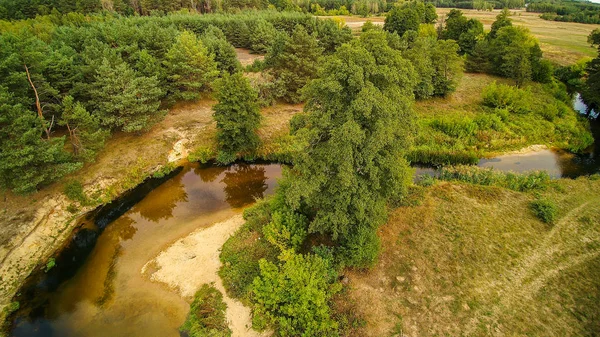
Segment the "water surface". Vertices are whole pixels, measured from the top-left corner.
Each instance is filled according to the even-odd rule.
[[[56,287],[48,286],[48,278],[43,277],[22,295],[25,306],[15,323],[10,336],[19,337],[52,336],[71,337],[79,336],[94,337],[124,337],[179,336],[178,327],[182,324],[189,309],[189,304],[175,292],[158,283],[153,283],[141,273],[142,267],[170,244],[200,227],[205,227],[224,220],[240,212],[241,208],[272,192],[281,173],[281,165],[254,165],[240,164],[227,167],[201,167],[192,163],[178,173],[145,195],[127,211],[113,220],[116,207],[107,212],[102,212],[82,225],[78,240],[91,245],[87,256],[72,255],[73,259],[84,259],[84,263]],[[88,234],[102,232],[98,235]]]

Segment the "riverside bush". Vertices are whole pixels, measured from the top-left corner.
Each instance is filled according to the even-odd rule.
[[[535,215],[542,221],[547,224],[551,224],[555,221],[558,210],[556,204],[550,200],[544,199],[538,199],[531,202],[530,206]]]
[[[229,327],[226,318],[225,313],[227,306],[223,301],[223,295],[212,285],[204,284],[197,292],[190,307],[190,311],[186,320],[180,328],[180,332],[186,336],[191,337],[227,337],[231,336],[232,332]]]
[[[502,187],[517,191],[523,191],[544,190],[550,185],[550,177],[546,171],[534,171],[520,174],[509,172],[504,172],[496,171],[491,168],[482,168],[474,166],[463,166],[446,167],[441,169],[438,179],[448,181],[459,181],[474,184],[489,186],[495,186]]]

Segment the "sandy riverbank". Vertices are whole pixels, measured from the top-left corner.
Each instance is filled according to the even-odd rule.
[[[217,273],[220,267],[219,255],[222,244],[243,225],[244,221],[241,215],[236,216],[207,228],[202,228],[177,241],[144,266],[141,272],[154,281],[163,283],[179,293],[183,297],[191,301],[196,291],[204,284],[214,283],[215,287],[222,292],[224,301],[227,305],[227,318],[234,337],[252,337],[265,335],[251,330],[251,310],[239,302],[227,296],[220,278]]]

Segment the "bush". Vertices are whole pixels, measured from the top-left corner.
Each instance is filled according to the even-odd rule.
[[[88,202],[88,198],[83,189],[83,185],[78,180],[69,181],[65,184],[63,192],[70,200],[76,201],[83,205]]]
[[[482,93],[483,101],[483,105],[493,108],[507,109],[509,112],[513,113],[524,114],[530,112],[531,109],[529,103],[532,98],[530,92],[509,85],[501,84],[497,84],[495,82],[484,88]]]
[[[269,327],[274,329],[277,336],[332,336],[337,335],[338,324],[332,318],[329,303],[333,295],[341,290],[341,284],[337,283],[337,274],[334,270],[330,260],[317,255],[291,254],[281,266],[265,260],[260,260],[260,276],[253,281],[253,295],[252,300],[254,307],[253,327],[259,330],[263,330]]]
[[[270,244],[262,235],[262,228],[270,222],[271,216],[270,202],[266,201],[259,201],[258,203],[244,211],[244,217],[246,222],[233,236],[229,238],[223,246],[220,254],[220,258],[222,265],[219,271],[219,275],[223,281],[223,284],[229,296],[238,299],[246,299],[250,292],[250,288],[254,278],[258,276],[260,271],[259,264],[259,260],[264,259],[271,261],[276,261],[278,254],[278,249]]]
[[[551,224],[555,221],[558,211],[557,207],[554,202],[546,199],[537,199],[539,200],[532,201],[530,205],[531,209],[538,218],[545,223]]]
[[[263,228],[263,232],[267,240],[272,244],[278,247],[282,250],[291,249],[298,251],[307,236],[308,220],[304,215],[288,210],[283,210],[281,211],[275,211],[272,215],[272,219],[270,223]]]
[[[188,154],[188,160],[191,162],[199,162],[203,164],[204,164],[214,157],[214,151],[211,149],[207,147],[200,147]]]
[[[227,306],[223,301],[223,295],[212,285],[204,284],[196,294],[190,308],[190,311],[185,322],[180,328],[180,332],[190,337],[203,337],[207,336],[214,337],[227,337],[231,336],[232,332],[229,328],[226,319],[225,313]]]
[[[460,181],[468,183],[489,186],[495,186],[502,187],[517,191],[523,191],[542,190],[547,188],[550,183],[550,177],[546,171],[536,171],[520,174],[509,172],[504,172],[496,171],[490,168],[482,168],[474,166],[455,166],[453,167],[446,167],[441,169],[438,179],[448,181]]]

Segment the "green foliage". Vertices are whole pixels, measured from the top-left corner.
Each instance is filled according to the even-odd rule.
[[[254,278],[260,274],[259,260],[264,259],[272,261],[276,260],[279,252],[277,248],[272,245],[263,237],[262,228],[271,222],[271,207],[269,201],[259,201],[253,206],[244,210],[244,218],[246,222],[235,234],[228,239],[221,249],[220,258],[222,265],[219,271],[219,275],[223,281],[224,286],[228,293],[231,297],[244,300],[248,298]]]
[[[504,10],[497,17],[485,39],[479,40],[468,56],[467,69],[476,72],[489,72],[493,74],[514,79],[517,86],[522,86],[527,80],[533,80],[544,83],[550,82],[553,68],[549,62],[542,59],[542,52],[537,41],[526,28],[513,26],[508,11]]]
[[[552,224],[556,219],[558,209],[555,203],[547,199],[538,199],[531,202],[530,206],[535,215],[542,221],[545,223]]]
[[[257,94],[251,86],[248,80],[240,73],[236,73],[232,75],[225,73],[221,79],[217,81],[215,85],[217,90],[215,96],[218,102],[214,107],[214,118],[217,123],[217,139],[219,150],[218,160],[225,163],[230,162],[227,158],[235,157],[236,153],[252,151],[256,149],[260,142],[257,133],[261,118],[257,103]]]
[[[193,301],[190,307],[190,311],[184,323],[180,328],[180,332],[190,337],[203,337],[207,336],[214,337],[228,337],[233,334],[227,323],[225,314],[227,306],[223,301],[223,295],[212,285],[204,284],[196,293]]]
[[[241,70],[241,65],[237,57],[234,47],[227,41],[223,32],[218,28],[214,26],[210,26],[201,37],[201,41],[206,48],[208,52],[214,59],[217,65],[217,68],[221,73],[226,72],[230,74]]]
[[[439,146],[440,145],[420,145],[412,148],[407,155],[407,160],[414,164],[427,164],[437,166],[456,164],[476,164],[479,162],[480,154],[474,150]]]
[[[361,243],[368,244],[365,253],[372,248],[370,236],[364,233],[373,231],[386,220],[386,201],[389,196],[405,193],[409,172],[406,162],[400,160],[409,143],[413,117],[410,108],[415,77],[410,63],[402,57],[400,52],[389,47],[385,32],[376,30],[370,30],[362,34],[359,40],[342,46],[326,61],[318,79],[312,80],[305,90],[306,95],[307,127],[296,132],[296,136],[305,140],[306,149],[295,157],[291,185],[286,194],[287,203],[295,210],[306,209],[311,220],[309,231],[328,234],[343,245],[348,244],[348,249],[356,250]],[[372,262],[372,256],[363,255],[351,256],[346,254],[348,265],[365,266]]]
[[[200,40],[198,40],[194,33],[188,31],[184,31],[177,37],[176,41],[167,53],[165,62],[169,75],[168,76],[172,94],[179,98],[186,100],[193,100],[199,97],[200,92],[208,90],[212,82],[218,75],[217,65]]]
[[[188,157],[188,161],[193,162],[199,162],[203,164],[204,164],[214,157],[214,152],[212,149],[205,147],[199,147],[189,153]]]
[[[479,21],[475,19],[468,19],[464,16],[462,11],[453,8],[447,15],[440,35],[441,38],[446,40],[451,39],[457,42],[460,48],[459,50],[461,54],[471,54],[473,51],[477,42],[484,33],[483,24]]]
[[[384,30],[389,31],[387,32],[395,33],[401,36],[408,31],[418,31],[421,21],[419,17],[419,13],[412,8],[408,7],[398,7],[393,8],[386,16],[384,26]]]
[[[466,118],[443,118],[433,120],[430,125],[434,128],[439,130],[452,137],[459,138],[464,138],[469,137],[474,135],[478,128],[478,126],[473,120]]]
[[[455,90],[462,75],[462,59],[457,53],[458,47],[455,41],[450,41],[438,40],[434,37],[424,36],[426,37],[416,36],[414,32],[406,33],[403,39],[407,46],[403,52],[404,57],[410,60],[418,74],[418,82],[414,89],[415,96],[419,99],[424,99],[433,96],[445,96]]]
[[[46,264],[45,269],[45,271],[46,273],[56,266],[56,261],[54,257],[51,257]]]
[[[284,34],[279,34],[270,51],[265,60],[266,64],[271,67],[271,71],[275,79],[285,91],[282,98],[288,102],[295,103],[299,102],[301,97],[300,91],[309,81],[315,77],[318,71],[319,59],[322,53],[315,36],[309,34],[303,26],[297,26],[289,39]]]
[[[277,32],[272,24],[263,19],[259,19],[255,24],[250,35],[250,46],[252,51],[258,53],[266,53],[272,44],[276,36]]]
[[[82,205],[88,203],[88,198],[83,189],[83,186],[80,181],[72,180],[67,182],[64,186],[63,192],[70,200],[77,201]]]
[[[333,269],[330,260],[317,255],[305,255],[292,253],[280,266],[265,260],[260,260],[260,276],[255,279],[252,286],[252,299],[254,307],[253,327],[262,330],[268,327],[273,328],[278,336],[337,336],[337,323],[333,320],[329,303],[333,295],[341,290],[341,285],[336,282],[337,275]]]
[[[148,129],[163,118],[166,112],[159,109],[161,99],[165,93],[160,87],[157,77],[149,77],[139,76],[124,61],[114,66],[105,57],[96,71],[90,92],[93,98],[91,104],[95,109],[95,113],[99,118],[102,125],[112,128],[119,128],[126,132],[139,132]]]
[[[531,110],[530,104],[532,100],[532,97],[530,92],[511,86],[494,82],[485,88],[482,93],[483,103],[484,105],[492,108],[505,109],[512,113],[525,114],[530,112]]]
[[[448,181],[459,181],[474,184],[488,186],[495,186],[502,187],[521,192],[543,190],[549,186],[550,182],[550,178],[547,172],[543,171],[536,171],[520,174],[509,172],[504,172],[496,171],[490,168],[482,168],[474,166],[455,166],[453,167],[445,167],[441,169],[438,179]]]
[[[42,139],[43,130],[42,123],[35,113],[22,105],[14,103],[14,97],[5,88],[0,85],[0,187],[11,189],[17,193],[26,193],[34,191],[40,186],[48,184],[81,167],[80,163],[74,162],[71,155],[64,151],[65,137],[57,137],[49,139]]]
[[[58,124],[67,127],[71,144],[75,155],[86,161],[92,161],[97,153],[103,148],[105,140],[110,136],[109,131],[101,129],[97,117],[90,114],[80,102],[74,102],[73,96],[66,96],[62,101],[63,108],[62,117]]]
[[[263,232],[267,240],[272,244],[284,251],[291,248],[297,252],[307,236],[308,220],[304,215],[288,210],[277,210],[272,214],[270,223],[263,228]]]

